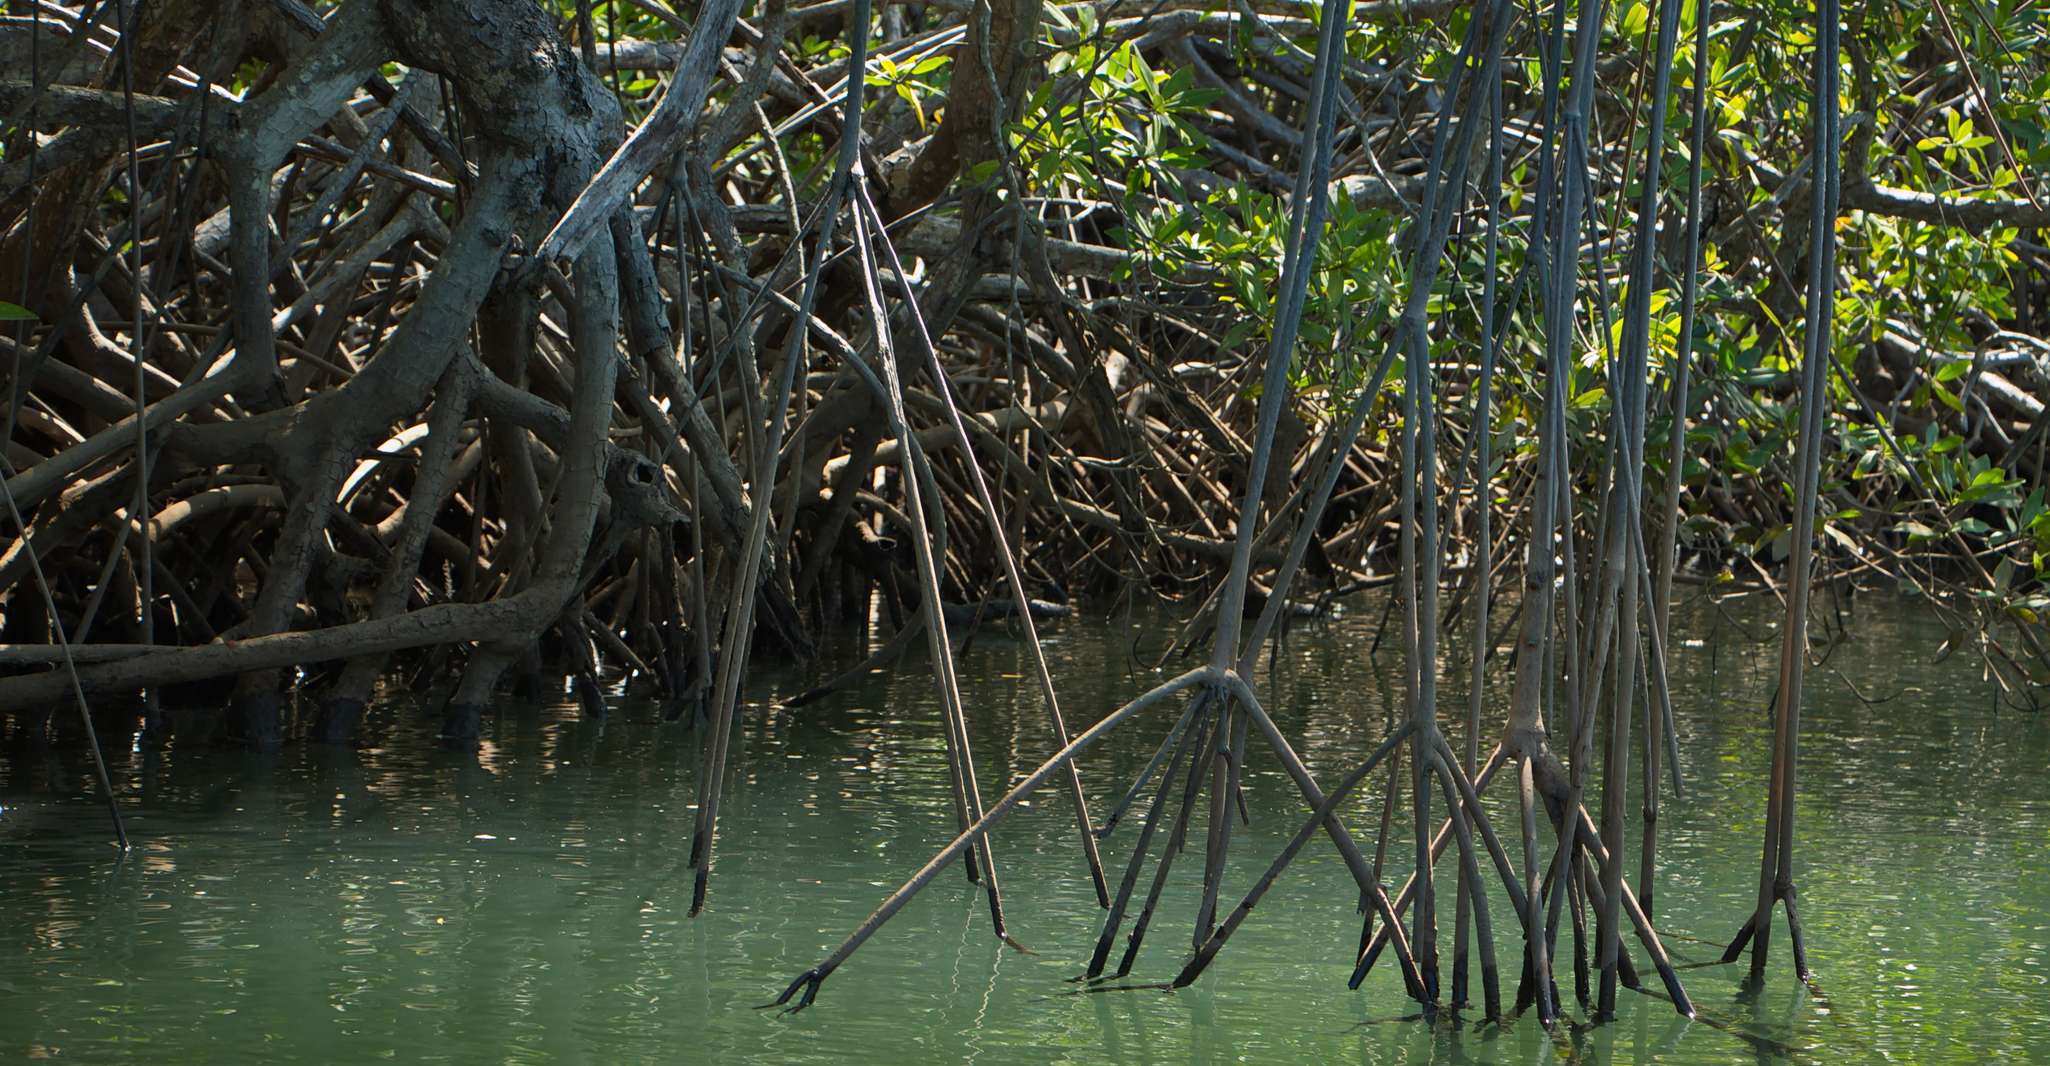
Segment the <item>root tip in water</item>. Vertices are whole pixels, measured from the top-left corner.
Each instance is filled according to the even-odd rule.
[[[759,1005],[754,1009],[767,1009],[782,1008],[777,1012],[781,1015],[795,1014],[812,1005],[815,1000],[818,991],[829,971],[814,968],[804,972],[790,982],[778,997],[772,1002]],[[794,1005],[790,1003],[791,998],[802,988],[803,994]]]

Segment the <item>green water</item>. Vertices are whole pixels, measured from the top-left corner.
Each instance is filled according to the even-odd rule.
[[[775,672],[757,677],[737,742],[709,911],[688,918],[695,737],[631,702],[600,726],[565,705],[504,708],[475,760],[435,752],[428,708],[396,701],[374,713],[358,751],[295,746],[270,759],[185,745],[145,757],[116,736],[112,764],[136,849],[117,858],[78,747],[7,745],[0,771],[0,1059],[171,1062],[1302,1062],[2050,1062],[2050,718],[2000,709],[1964,655],[1933,663],[1943,631],[1924,616],[1870,596],[1851,620],[1857,637],[1814,676],[1802,748],[1799,873],[1814,985],[1794,982],[1781,929],[1769,981],[1747,989],[1742,965],[1684,969],[1700,1018],[1685,1022],[1662,1000],[1625,991],[1619,1021],[1600,1027],[1418,1023],[1389,964],[1354,993],[1344,987],[1359,929],[1351,879],[1325,841],[1314,841],[1195,988],[1073,994],[1099,920],[1062,794],[1045,791],[996,837],[1013,930],[1036,955],[995,945],[981,904],[952,870],[826,983],[816,1008],[791,1018],[753,1009],[826,952],[952,833],[942,741],[928,674],[914,662],[842,698],[790,712],[765,708],[809,679]],[[1768,618],[1754,606],[1692,605],[1674,660],[1687,795],[1667,806],[1657,916],[1676,957],[1706,964],[1738,925],[1755,891],[1769,732],[1762,711],[1778,644]],[[1321,780],[1332,781],[1384,734],[1399,677],[1393,653],[1367,660],[1377,605],[1359,604],[1349,616],[1298,628],[1262,685],[1269,705]],[[980,774],[991,797],[1050,750],[1023,649],[1003,632],[984,632],[961,663]],[[1049,647],[1070,716],[1084,722],[1159,679],[1129,656],[1157,652],[1173,623],[1154,617],[1062,624]],[[1246,774],[1252,825],[1235,832],[1227,906],[1299,825],[1301,801],[1272,759],[1255,755]],[[1187,951],[1201,862],[1183,861],[1134,976],[1170,978]],[[1166,708],[1110,739],[1084,763],[1094,803],[1127,784],[1175,713]],[[1448,680],[1447,721],[1463,716],[1464,680]],[[1104,854],[1119,869],[1133,837],[1121,829]],[[1364,796],[1347,807],[1356,831],[1376,817]],[[1393,847],[1390,883],[1407,872]]]

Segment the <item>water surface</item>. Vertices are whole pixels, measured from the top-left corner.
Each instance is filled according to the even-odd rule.
[[[1603,1027],[1418,1023],[1391,965],[1345,989],[1359,928],[1351,879],[1326,842],[1315,840],[1193,989],[1076,992],[1100,919],[1061,791],[1041,792],[995,839],[1012,927],[1035,955],[996,945],[981,900],[951,870],[827,982],[816,1008],[791,1018],[753,1009],[825,953],[953,832],[942,736],[928,672],[916,660],[840,697],[792,711],[772,706],[813,679],[791,671],[758,673],[737,735],[709,911],[691,920],[688,843],[696,793],[696,736],[629,700],[605,723],[581,721],[570,703],[503,707],[476,759],[436,752],[431,705],[396,695],[373,713],[357,750],[296,745],[268,758],[179,743],[158,754],[116,749],[110,759],[136,849],[124,859],[112,850],[82,749],[9,740],[0,769],[0,1059],[150,1062],[1227,1062],[2050,1062],[2050,718],[2000,708],[1964,653],[1936,663],[1941,626],[1894,600],[1868,595],[1850,619],[1856,638],[1814,673],[1802,744],[1798,869],[1814,984],[1793,981],[1781,925],[1769,980],[1751,988],[1741,964],[1683,971],[1701,1017],[1682,1021],[1664,1000],[1625,991],[1619,1022]],[[1709,964],[1751,907],[1761,835],[1776,630],[1758,605],[1692,603],[1680,624],[1674,663],[1687,795],[1666,803],[1656,917],[1683,962]],[[1393,648],[1369,657],[1379,604],[1360,603],[1332,621],[1301,626],[1258,680],[1271,709],[1321,780],[1333,781],[1385,734],[1401,676]],[[1051,750],[1024,648],[1000,629],[980,633],[961,662],[979,773],[991,798]],[[1151,616],[1064,622],[1049,645],[1070,719],[1083,724],[1159,680],[1150,663],[1175,625]],[[1230,906],[1301,822],[1301,799],[1273,759],[1257,752],[1246,769],[1251,825],[1236,828],[1225,893]],[[1201,861],[1183,860],[1133,976],[1165,981],[1187,954]],[[1108,739],[1083,765],[1096,805],[1128,784],[1176,713],[1165,708]],[[1445,720],[1464,716],[1464,666],[1448,662]],[[1357,833],[1378,820],[1378,787],[1346,805]],[[1134,838],[1123,828],[1104,845],[1115,877]],[[1390,849],[1390,886],[1407,872],[1399,845]]]

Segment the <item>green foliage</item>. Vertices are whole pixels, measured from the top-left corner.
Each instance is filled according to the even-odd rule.
[[[920,130],[928,127],[928,119],[924,104],[926,98],[938,94],[941,90],[926,77],[943,71],[951,61],[948,55],[930,53],[909,59],[901,64],[884,55],[875,56],[873,70],[866,78],[866,85],[890,92],[912,109]]]
[[[680,36],[671,23],[651,13],[646,6],[631,0],[590,0],[591,20],[601,50],[607,41],[628,38],[655,40],[672,40]],[[573,33],[578,21],[579,0],[543,0],[543,6],[557,16]]]
[[[1213,294],[1229,323],[1218,340],[1223,347],[1249,352],[1263,351],[1271,336],[1288,220],[1286,205],[1276,196],[1252,191],[1241,184],[1225,187],[1181,210],[1135,215],[1129,239],[1142,264],[1158,276],[1203,285]],[[1294,385],[1299,393],[1346,395],[1357,385],[1359,345],[1371,346],[1399,292],[1400,271],[1395,260],[1395,217],[1384,211],[1359,209],[1343,196],[1333,199],[1328,223],[1322,237],[1300,332]]]
[[[1105,43],[1094,13],[1088,8],[1049,8],[1051,29],[1076,43],[1055,48],[1047,63],[1049,78],[1032,94],[1013,128],[1013,146],[1031,191],[1050,196],[1084,192],[1097,199],[1122,201],[1166,187],[1176,170],[1208,164],[1200,149],[1206,138],[1190,122],[1218,96],[1215,90],[1196,88],[1192,70],[1164,72],[1154,68],[1132,42]]]

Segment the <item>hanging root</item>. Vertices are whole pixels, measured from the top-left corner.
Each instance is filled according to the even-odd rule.
[[[1348,775],[1331,791],[1226,919],[1204,942],[1172,982],[1174,988],[1186,987],[1197,979],[1305,845],[1334,813],[1345,797],[1409,736],[1411,725],[1404,723],[1382,742],[1363,764]]]
[[[809,1005],[821,981],[848,958],[938,875],[947,865],[964,854],[993,827],[1080,754],[1136,714],[1192,686],[1216,681],[1216,672],[1206,667],[1192,670],[1159,685],[1112,712],[1078,736],[1010,790],[878,906],[826,960],[793,981],[776,1003],[783,1004],[800,988],[809,988],[798,1008]]]

